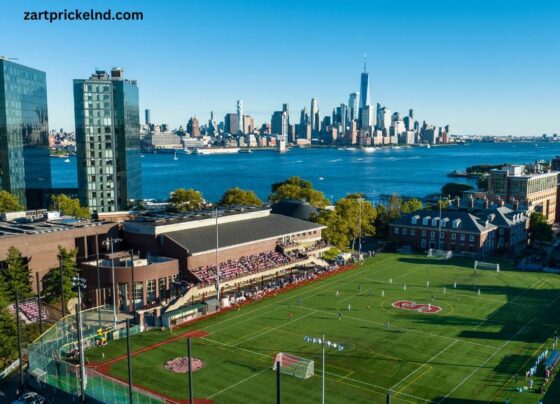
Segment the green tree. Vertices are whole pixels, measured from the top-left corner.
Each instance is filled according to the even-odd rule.
[[[462,183],[447,183],[442,187],[441,192],[442,196],[443,195],[451,197],[449,198],[462,197],[464,192],[467,191],[475,189],[470,185]]]
[[[414,212],[423,208],[423,205],[421,201],[417,199],[413,198],[403,201],[401,205],[401,213],[410,213]]]
[[[17,197],[10,193],[2,190],[0,193],[0,213],[12,212],[16,211],[20,211],[24,209],[23,205],[21,205]]]
[[[75,198],[71,198],[63,193],[59,195],[53,195],[51,198],[51,209],[53,210],[60,211],[64,215],[73,216],[79,218],[90,218],[91,216],[89,209],[80,205],[79,199]]]
[[[15,316],[12,315],[8,310],[9,301],[4,294],[0,290],[0,361],[5,362],[16,358],[17,354],[17,329]]]
[[[169,200],[174,209],[180,212],[185,212],[189,211],[198,210],[202,208],[204,204],[204,200],[201,192],[193,189],[188,189],[180,188],[173,192]]]
[[[297,176],[293,176],[282,182],[276,183],[272,185],[272,192],[269,197],[269,199],[272,203],[276,203],[282,200],[286,200],[290,199],[297,200],[302,200],[306,201],[315,207],[321,208],[326,206],[330,203],[325,197],[323,193],[314,189],[311,182],[304,180]]]
[[[0,280],[2,280],[5,297],[10,301],[15,301],[16,297],[16,291],[19,291],[20,298],[25,298],[31,296],[31,274],[30,269],[24,259],[20,250],[13,246],[9,248],[5,261],[5,266],[0,271]]]
[[[552,240],[553,235],[552,226],[547,222],[546,218],[542,213],[538,212],[534,212],[530,215],[529,226],[529,233],[531,241],[548,241]]]
[[[263,203],[258,197],[254,191],[246,190],[241,189],[237,187],[228,189],[224,194],[219,202],[219,206],[230,206],[235,205],[250,206],[248,205],[257,206],[262,206]]]
[[[57,256],[60,263],[62,261],[62,280],[65,300],[67,303],[69,299],[76,296],[76,294],[72,289],[72,278],[78,274],[78,271],[76,261],[77,250],[73,249],[67,249],[59,245],[58,249],[59,251]],[[60,267],[50,269],[44,279],[44,290],[45,300],[49,303],[57,303],[61,301],[61,288]]]
[[[392,194],[388,201],[386,205],[379,204],[376,208],[377,213],[377,217],[375,223],[376,228],[378,236],[383,237],[387,237],[389,234],[389,224],[400,217],[402,212],[403,204],[402,198],[396,194]],[[410,208],[407,204],[405,208]],[[413,206],[416,203],[412,203]]]
[[[332,245],[342,249],[348,247],[350,243],[348,236],[349,230],[346,222],[337,214],[335,210],[321,210],[318,214],[311,218],[311,220],[319,224],[326,226],[322,233],[323,238]]]
[[[489,175],[484,174],[479,177],[478,177],[476,182],[477,184],[477,188],[482,191],[486,191],[488,190],[489,180]]]
[[[352,194],[336,202],[334,210],[322,210],[313,220],[328,227],[323,232],[323,237],[331,244],[339,248],[355,247],[356,240],[358,239],[361,230],[362,237],[375,235],[375,228],[374,223],[377,213],[373,205],[364,198],[363,194]],[[361,208],[361,229],[360,227],[360,207]]]

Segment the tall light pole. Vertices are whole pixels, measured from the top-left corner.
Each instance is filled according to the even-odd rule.
[[[438,245],[438,249],[441,250],[441,228],[442,218],[442,206],[441,195],[440,193],[439,200],[439,218]]]
[[[82,290],[85,290],[86,284],[85,279],[78,276],[74,276],[72,280],[74,288],[77,289],[78,295],[78,303],[76,306],[76,316],[78,336],[79,362],[80,377],[80,381],[81,401],[85,403],[85,369],[84,358],[83,335],[82,329],[81,308],[81,294]]]
[[[215,216],[216,238],[216,286],[218,305],[220,305],[221,291],[220,279],[220,275],[219,250],[219,230],[218,219],[220,215],[224,211],[219,210],[217,206],[213,214],[214,218]]]
[[[112,237],[102,242],[111,252],[112,277],[112,285],[113,305],[113,309],[114,329],[116,329],[118,320],[117,315],[117,303],[116,296],[115,273],[115,268],[113,255],[114,253],[114,244],[123,241],[119,238],[112,238]]]
[[[326,348],[334,349],[339,351],[343,351],[344,349],[343,345],[329,340],[325,340],[325,336],[323,333],[322,338],[316,338],[305,336],[304,338],[304,342],[311,343],[319,343],[322,347],[322,404],[326,403],[325,402],[325,352]]]
[[[362,262],[361,257],[362,237],[362,204],[363,198],[359,197],[361,198],[358,198],[359,206],[359,242],[358,259],[361,263]]]

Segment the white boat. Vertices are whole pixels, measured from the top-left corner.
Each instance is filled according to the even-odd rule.
[[[426,146],[428,149],[431,148],[430,144],[426,144],[428,145]]]
[[[371,153],[376,151],[376,148],[372,147],[366,147],[362,148],[363,151],[367,153]]]
[[[195,148],[192,154],[201,155],[222,154],[228,154],[239,153],[240,148]]]
[[[144,158],[144,154],[140,154],[140,157],[143,158]]]
[[[352,151],[357,149],[354,147],[348,147],[344,150],[347,150]]]
[[[173,159],[176,160],[178,160],[177,153],[176,151],[175,151]]]
[[[319,177],[319,180],[322,180],[320,181],[324,180],[324,177]]]
[[[64,161],[64,163],[70,163],[70,159],[68,158],[67,157]]]

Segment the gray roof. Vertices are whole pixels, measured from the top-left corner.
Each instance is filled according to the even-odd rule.
[[[451,229],[451,222],[457,219],[461,220],[458,228],[453,230],[476,233],[480,233],[498,227],[491,223],[488,223],[488,227],[486,227],[486,221],[468,212],[449,209],[446,209],[441,211],[441,218],[443,219],[448,218],[450,222],[445,229]],[[420,227],[432,227],[431,222],[427,225],[422,225],[422,219],[428,216],[432,219],[440,216],[439,211],[431,210],[420,210],[412,213],[403,215],[398,219],[392,222],[391,225],[400,225]],[[418,215],[419,217],[417,224],[413,225],[411,222],[411,217]]]
[[[303,220],[309,220],[310,217],[318,212],[318,210],[307,202],[299,200],[282,200],[272,206],[271,212],[274,213],[292,217]]]
[[[219,224],[219,244],[221,248],[267,239],[276,238],[291,234],[309,231],[319,230],[324,228],[324,226],[314,223],[282,215],[273,214],[263,217],[243,220],[227,223]],[[163,236],[168,238],[187,249],[190,254],[194,254],[202,252],[214,250],[216,247],[216,229],[214,225],[165,233]]]

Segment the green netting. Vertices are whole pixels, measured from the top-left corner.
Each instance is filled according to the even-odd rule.
[[[69,315],[56,323],[30,345],[28,350],[29,360],[29,372],[37,377],[39,381],[64,392],[78,396],[80,392],[79,373],[79,366],[65,361],[64,356],[73,349],[77,349],[77,328],[75,315]],[[127,384],[99,373],[86,367],[85,387],[87,396],[102,402],[127,402],[129,393]],[[97,307],[82,312],[83,341],[85,347],[93,345],[99,328],[113,330],[114,326],[113,311],[103,307]],[[164,403],[164,399],[150,393],[134,387],[133,396],[135,403]],[[126,331],[119,330],[108,334],[110,339],[117,339],[124,336]],[[129,328],[132,335],[141,331],[139,326]]]

